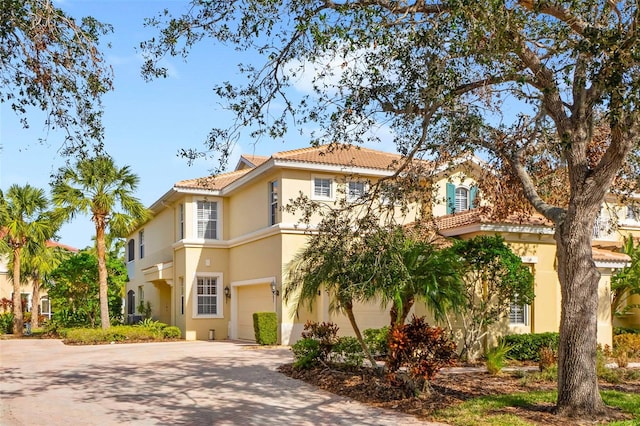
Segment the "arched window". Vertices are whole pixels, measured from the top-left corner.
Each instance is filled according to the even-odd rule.
[[[455,211],[460,212],[465,211],[469,209],[469,190],[463,187],[457,187],[455,190]]]
[[[127,314],[131,315],[135,313],[135,293],[133,290],[129,290],[127,294]]]

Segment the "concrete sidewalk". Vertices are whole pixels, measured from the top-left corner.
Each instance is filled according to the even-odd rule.
[[[378,409],[334,395],[283,375],[275,371],[278,365],[292,361],[289,348],[264,349],[229,341],[201,342],[178,342],[88,346],[66,346],[58,340],[13,339],[0,341],[0,424],[9,426],[22,425],[233,425],[404,425],[430,424],[405,415]]]

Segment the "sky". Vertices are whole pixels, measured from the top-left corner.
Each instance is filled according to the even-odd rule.
[[[239,53],[231,47],[217,44],[212,40],[205,40],[195,47],[186,62],[179,58],[167,58],[165,64],[169,70],[169,78],[145,82],[140,75],[142,57],[137,47],[140,42],[154,36],[157,30],[143,27],[144,18],[151,17],[166,8],[175,14],[185,12],[189,2],[181,0],[59,0],[54,3],[73,17],[92,16],[102,22],[111,24],[115,30],[101,42],[107,62],[112,65],[114,72],[114,90],[104,96],[105,149],[114,159],[118,167],[128,165],[140,179],[136,196],[148,207],[179,181],[208,175],[217,164],[215,159],[200,160],[190,165],[176,154],[180,148],[201,148],[211,128],[228,126],[233,117],[219,102],[213,92],[214,85],[226,81],[239,81],[240,75],[236,65],[242,62],[262,63],[262,59],[249,53]],[[28,116],[30,128],[24,129],[16,116],[6,104],[0,104],[0,189],[5,190],[13,184],[29,184],[49,191],[51,177],[67,159],[59,154],[60,143],[55,134],[46,135],[42,114],[34,110]],[[234,167],[241,154],[269,155],[275,152],[307,146],[309,141],[296,133],[295,137],[277,141],[264,140],[257,143],[243,138],[239,141],[229,162],[230,167]],[[58,234],[60,242],[80,249],[91,245],[95,229],[88,217],[79,216],[63,226]],[[302,80],[298,86],[302,92],[305,85]],[[37,141],[44,137],[48,140],[43,144]],[[106,42],[111,42],[111,48],[106,48]]]

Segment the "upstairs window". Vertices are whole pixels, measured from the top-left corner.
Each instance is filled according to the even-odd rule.
[[[217,227],[218,221],[217,206],[217,202],[201,201],[197,201],[197,237],[207,239],[217,239]]]
[[[178,239],[180,240],[184,239],[184,205],[180,203],[178,211],[178,219],[179,223],[178,232]]]
[[[455,211],[460,212],[465,211],[469,209],[469,190],[463,187],[459,187],[455,189]]]
[[[144,258],[144,230],[140,230],[142,231],[139,231],[139,253],[140,259]]]
[[[269,183],[269,203],[270,207],[269,214],[270,212],[269,219],[269,225],[273,225],[278,223],[278,180]]]
[[[330,178],[319,178],[315,177],[313,181],[313,195],[315,199],[323,199],[327,200],[333,198],[332,181]]]
[[[348,182],[347,193],[347,199],[351,201],[357,200],[361,198],[365,195],[366,190],[366,186],[365,182],[354,181],[352,182]]]
[[[130,262],[134,260],[135,256],[135,243],[134,239],[130,239],[128,242],[127,247],[127,258],[128,262]]]
[[[466,211],[473,208],[477,197],[478,188],[475,186],[468,187],[464,186],[456,185],[452,183],[446,183],[446,214],[452,214]]]

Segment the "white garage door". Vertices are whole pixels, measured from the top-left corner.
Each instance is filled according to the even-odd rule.
[[[258,312],[274,312],[273,297],[271,291],[270,284],[259,284],[261,285],[237,286],[238,308],[238,323],[237,327],[238,339],[244,340],[255,341],[255,335],[253,325],[253,313]]]

